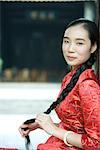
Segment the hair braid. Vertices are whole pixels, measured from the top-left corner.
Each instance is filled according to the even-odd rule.
[[[94,63],[96,59],[95,54],[94,52],[92,55],[91,53],[91,56],[88,60],[88,61],[84,63],[81,67],[78,68],[76,72],[72,77],[70,81],[67,85],[63,90],[62,92],[55,102],[53,102],[49,108],[47,109],[48,110],[43,113],[49,114],[53,109],[55,109],[58,104],[62,102],[72,89],[73,89],[77,82],[81,73],[92,66]]]

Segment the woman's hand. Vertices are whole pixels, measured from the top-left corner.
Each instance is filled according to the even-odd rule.
[[[41,128],[49,134],[51,134],[51,135],[55,132],[56,126],[53,122],[50,116],[46,114],[42,113],[44,114],[39,114],[36,116],[36,120],[35,121],[39,126]]]
[[[35,123],[26,124],[22,124],[19,128],[19,130],[20,134],[24,137],[27,136],[30,132],[31,131],[35,130],[35,129],[39,128],[39,126],[37,122],[33,122]],[[27,130],[26,131],[26,129],[27,129]]]
[[[42,113],[44,114],[39,114],[37,115],[34,123],[27,124],[23,124],[19,127],[19,131],[20,133],[23,137],[27,136],[30,132],[38,128],[42,129],[48,133],[49,134],[53,135],[53,134],[55,131],[57,126],[54,124],[50,116],[46,114]],[[28,130],[25,130],[26,129]]]

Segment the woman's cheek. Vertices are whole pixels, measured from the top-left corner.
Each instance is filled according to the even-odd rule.
[[[81,55],[88,55],[89,54],[89,50],[85,48],[79,48],[78,50],[77,48],[77,53]]]

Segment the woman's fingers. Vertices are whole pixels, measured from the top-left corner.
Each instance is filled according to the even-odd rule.
[[[34,123],[24,124],[24,123],[19,127],[19,131],[22,136],[26,136],[30,133],[29,132],[38,128],[43,128],[44,127],[45,129],[45,125],[44,125],[48,120],[49,116],[43,113],[44,114],[40,114],[36,116],[38,117],[36,118]]]
[[[28,127],[28,125],[23,125],[25,124],[21,125],[19,128],[19,131],[22,136],[27,136],[28,135],[30,131]]]
[[[35,121],[34,123],[24,124],[23,124],[19,127],[19,131],[22,136],[25,136],[29,134],[29,132],[38,128],[39,128],[39,126]]]

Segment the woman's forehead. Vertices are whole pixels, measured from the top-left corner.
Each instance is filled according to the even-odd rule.
[[[83,37],[84,38],[88,38],[89,37],[88,32],[83,26],[84,25],[75,25],[73,26],[72,26],[65,30],[64,37],[75,37],[79,38]]]

